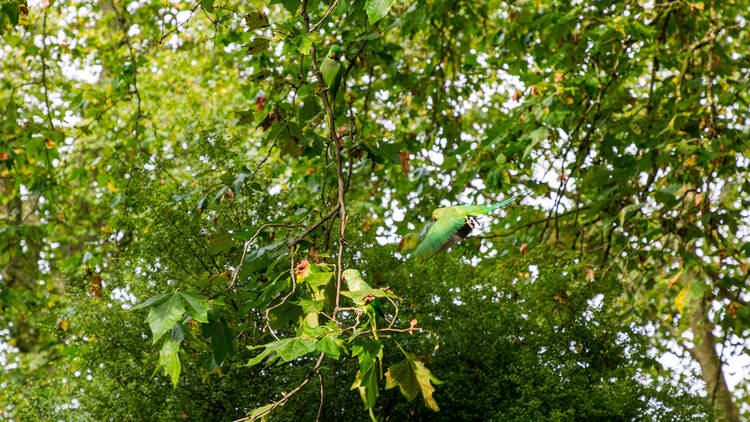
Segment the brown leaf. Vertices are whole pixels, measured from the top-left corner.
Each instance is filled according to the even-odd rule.
[[[342,138],[347,133],[349,129],[347,124],[342,124],[336,131],[336,133],[338,138]]]
[[[586,274],[586,276],[587,280],[592,281],[595,279],[595,273],[593,269],[587,269]]]
[[[102,279],[99,275],[95,275],[90,279],[89,285],[87,289],[88,293],[96,297],[102,297]]]
[[[300,279],[305,277],[310,274],[309,273],[309,262],[306,258],[298,263],[295,269],[296,275],[298,279]]]
[[[409,332],[412,336],[415,330],[418,323],[417,319],[412,319],[410,322]]]
[[[406,243],[406,236],[403,236],[400,240],[398,244],[397,249],[399,252],[403,251],[404,248]]]
[[[276,120],[278,120],[279,116],[278,112],[276,110],[272,110],[260,124],[265,132]]]
[[[734,302],[732,302],[728,305],[727,310],[731,315],[734,320],[736,317],[736,311],[735,313],[736,307],[736,303]]]
[[[520,249],[520,253],[523,255],[525,255],[527,252],[528,243],[525,243],[521,245]]]
[[[410,161],[409,154],[410,154],[408,150],[404,150],[406,151],[400,152],[398,153],[401,164],[402,171],[406,174],[409,174],[410,170],[409,165],[409,159]]]
[[[702,201],[703,195],[702,191],[701,193],[697,193],[699,194],[695,197],[694,204],[696,207],[699,206]]]
[[[559,302],[561,304],[568,304],[570,301],[570,299],[567,293],[568,292],[563,291],[553,296],[553,298]]]
[[[514,101],[518,101],[521,98],[522,94],[518,89],[514,94],[512,98]]]
[[[559,73],[555,73],[554,77],[554,81],[557,82],[559,82],[563,80],[563,74],[558,72]]]
[[[0,161],[4,161],[9,159],[9,154],[6,152],[0,152]]]
[[[258,112],[262,111],[266,103],[267,99],[267,97],[265,93],[261,91],[255,98],[255,108]]]
[[[234,200],[235,196],[235,195],[232,189],[231,188],[227,188],[227,189],[222,196],[220,200],[220,202],[224,202],[222,201],[226,200],[230,202]]]
[[[536,86],[532,86],[531,90],[531,94],[532,96],[536,96],[539,95],[539,92]]]

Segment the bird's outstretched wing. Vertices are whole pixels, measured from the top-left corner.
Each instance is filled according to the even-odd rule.
[[[437,252],[453,239],[453,237],[463,226],[467,224],[465,216],[456,213],[455,215],[445,216],[439,219],[431,226],[423,239],[414,252],[414,257],[420,257]]]

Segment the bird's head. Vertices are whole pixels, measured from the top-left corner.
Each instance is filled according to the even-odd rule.
[[[435,209],[432,214],[432,220],[434,221],[438,219],[442,216],[444,209],[445,208],[437,208],[439,209]]]
[[[330,53],[329,57],[334,60],[337,60],[340,52],[340,47],[337,45],[332,45],[330,49]]]

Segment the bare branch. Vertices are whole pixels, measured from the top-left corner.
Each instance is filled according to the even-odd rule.
[[[310,380],[314,375],[319,374],[318,370],[322,364],[325,353],[321,353],[313,369],[309,372],[307,376],[300,385],[288,393],[283,393],[282,399],[274,403],[274,405],[258,415],[254,415],[253,418],[256,419],[261,417],[269,413],[277,407],[284,404],[289,398],[301,390],[304,386],[308,384]],[[233,421],[234,422],[241,422],[246,421],[251,419],[250,415]]]
[[[333,0],[325,14],[321,20],[308,30],[308,33],[315,31],[319,28],[333,11],[336,7],[338,4],[338,0]]]

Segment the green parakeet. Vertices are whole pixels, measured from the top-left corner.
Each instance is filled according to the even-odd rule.
[[[342,277],[346,284],[349,291],[354,292],[358,291],[375,290],[364,280],[360,271],[355,269],[348,269],[342,272]],[[366,296],[359,301],[355,300],[355,305],[362,309],[373,317],[378,316],[385,319],[383,305],[376,297],[368,301],[368,297]]]
[[[498,208],[505,206],[520,195],[516,195],[511,198],[496,204],[484,206],[454,206],[439,208],[433,211],[432,218],[434,222],[429,228],[423,239],[414,252],[414,257],[421,257],[448,249],[468,236],[473,230],[476,223],[475,215],[485,215]]]
[[[337,45],[332,45],[327,56],[323,61],[320,67],[320,71],[328,91],[328,97],[332,107],[342,79],[343,69],[339,59],[340,47]]]

